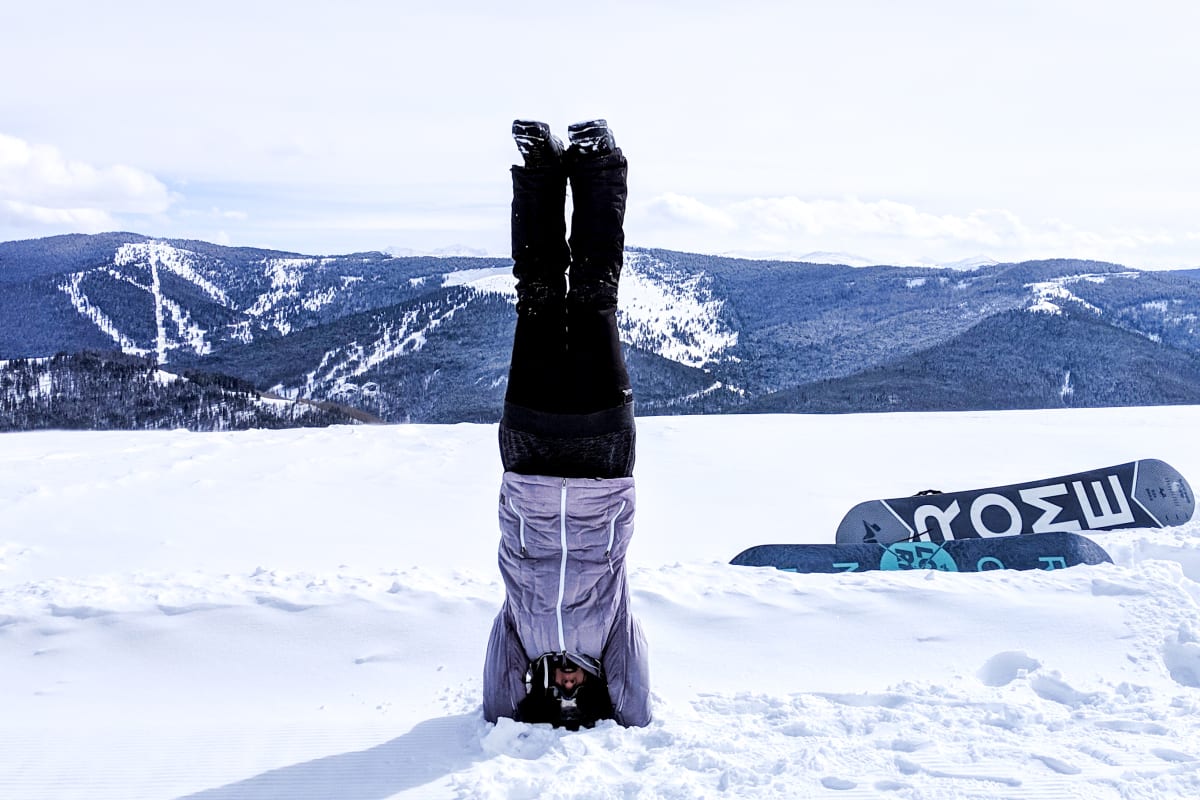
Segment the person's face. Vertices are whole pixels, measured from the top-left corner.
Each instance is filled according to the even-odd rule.
[[[567,692],[572,692],[586,681],[586,672],[578,667],[573,665],[555,667],[554,678],[554,683],[561,689]]]

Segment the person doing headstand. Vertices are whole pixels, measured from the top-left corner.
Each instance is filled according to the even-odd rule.
[[[610,718],[625,726],[646,726],[651,719],[647,648],[640,626],[631,613],[624,557],[633,532],[635,435],[633,395],[618,336],[616,310],[624,247],[623,223],[627,196],[627,162],[604,119],[569,125],[566,150],[544,122],[516,120],[511,128],[524,163],[513,167],[512,250],[517,296],[517,319],[499,440],[503,474],[499,500],[499,564],[507,595],[492,628],[485,659],[483,710],[488,722],[507,717],[530,723],[545,722],[573,729]],[[566,232],[565,197],[569,183],[573,204],[569,241]]]

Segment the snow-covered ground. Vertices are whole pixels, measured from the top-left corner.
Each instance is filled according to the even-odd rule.
[[[1160,457],[1200,481],[1200,407],[948,414],[654,418],[639,420],[639,529],[629,556],[634,605],[650,638],[657,717],[649,728],[625,730],[609,723],[578,733],[482,720],[479,707],[483,644],[502,595],[495,560],[498,471],[494,425],[396,426],[234,433],[38,433],[0,436],[0,798],[69,800],[453,797],[488,798],[896,797],[1163,798],[1200,796],[1200,526],[1096,534],[1117,563],[1052,572],[796,574],[726,566],[747,545],[771,541],[830,542],[842,514],[857,501],[934,487],[956,489],[1020,481],[1147,457]]]

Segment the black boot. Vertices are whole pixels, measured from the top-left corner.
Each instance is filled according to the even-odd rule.
[[[619,278],[623,262],[624,241],[623,222],[627,198],[627,163],[604,119],[572,124],[569,129],[571,146],[566,155],[573,202],[570,244],[571,259],[569,303],[603,309],[616,308]]]
[[[562,161],[563,147],[545,123],[517,120],[513,124],[513,137],[527,165],[512,167],[513,191],[511,224],[513,272],[517,279],[518,313],[561,315],[566,291],[566,274],[570,261],[570,252],[567,244],[565,214],[566,174]]]
[[[573,150],[580,156],[598,156],[610,154],[616,149],[614,138],[606,120],[602,119],[596,119],[574,123],[568,126],[568,136]]]
[[[564,151],[561,141],[551,133],[549,126],[543,122],[528,120],[514,120],[512,127],[512,135],[527,167],[560,167]]]

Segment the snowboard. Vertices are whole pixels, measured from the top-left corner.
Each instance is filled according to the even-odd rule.
[[[1028,570],[1055,570],[1083,564],[1112,563],[1108,553],[1092,540],[1075,533],[1045,533],[999,538],[980,538],[951,540],[939,543],[927,542],[899,542],[888,544],[770,544],[751,547],[736,556],[730,564],[741,566],[768,566],[800,573],[828,573],[873,570],[905,570],[928,569],[953,572],[977,572],[1001,569]]]
[[[1122,528],[1177,526],[1190,520],[1196,503],[1187,481],[1172,467],[1160,460],[1148,459],[1020,484],[971,490],[862,502],[849,511],[838,526],[835,541],[841,544],[928,540],[932,542],[1041,533],[1108,530]]]

